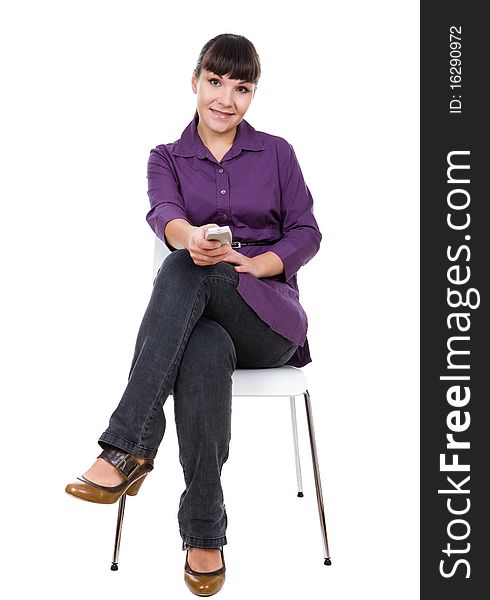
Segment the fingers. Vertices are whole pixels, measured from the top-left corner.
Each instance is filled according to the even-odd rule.
[[[204,238],[200,238],[196,240],[196,246],[200,249],[209,251],[219,249],[221,248],[221,244],[219,241],[215,240],[205,240]]]
[[[203,251],[209,251],[218,249],[221,247],[221,243],[216,240],[206,240],[205,237],[207,230],[213,227],[217,227],[217,225],[212,223],[201,226],[197,228],[194,236],[192,240],[191,244],[194,250],[198,252]]]
[[[206,249],[215,248],[216,246],[215,241],[209,240],[205,240],[205,235],[208,229],[214,226],[214,224],[208,224],[194,228],[191,236],[189,242],[189,248],[198,246]]]
[[[215,264],[220,261],[227,257],[232,252],[230,245],[226,244],[221,246],[218,241],[219,247],[213,250],[207,250],[203,248],[199,247],[190,248],[189,252],[194,262],[199,261],[203,264]]]
[[[219,227],[215,223],[210,223],[197,228],[193,236],[189,245],[188,250],[195,264],[202,266],[215,264],[226,257],[233,252],[229,244],[222,244],[216,240],[206,240],[205,235],[208,229],[212,227]]]

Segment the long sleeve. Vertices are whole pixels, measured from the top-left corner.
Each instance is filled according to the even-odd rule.
[[[282,239],[267,249],[277,254],[281,259],[284,265],[284,276],[287,283],[297,272],[301,266],[305,265],[318,251],[322,237],[316,220],[313,213],[313,200],[309,190],[305,183],[301,170],[292,146],[288,143],[289,151],[280,165],[281,203]]]
[[[179,186],[177,177],[168,159],[160,148],[151,150],[148,165],[147,177],[148,181],[148,193],[151,209],[146,216],[146,220],[157,236],[164,241],[167,246],[170,250],[175,250],[167,241],[164,234],[167,223],[171,220],[177,218],[182,218],[188,220],[187,214],[184,202],[179,190]]]

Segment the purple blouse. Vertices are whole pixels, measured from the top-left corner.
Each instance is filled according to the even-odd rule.
[[[240,273],[237,290],[250,307],[276,332],[297,344],[298,348],[287,364],[299,367],[311,362],[307,337],[307,316],[299,301],[296,272],[318,252],[322,236],[313,214],[313,201],[292,147],[284,138],[257,131],[245,120],[240,121],[232,146],[219,163],[202,141],[197,131],[198,118],[197,114],[176,142],[160,145],[151,151],[148,164],[148,192],[151,208],[145,218],[157,236],[164,241],[170,250],[175,250],[164,237],[165,225],[172,219],[181,218],[196,226],[212,223],[230,226],[233,241],[278,240],[272,245],[240,247],[237,251],[251,257],[270,251],[277,253],[284,265],[284,272],[273,277],[258,278],[248,273]]]

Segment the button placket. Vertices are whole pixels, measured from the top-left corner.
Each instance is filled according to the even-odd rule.
[[[229,180],[227,172],[221,167],[216,167],[216,194],[217,212],[218,218],[225,222],[229,222],[229,209],[228,211],[229,203]]]

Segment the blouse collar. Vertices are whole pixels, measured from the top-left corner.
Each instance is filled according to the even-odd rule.
[[[197,128],[199,117],[197,114],[182,133],[181,138],[176,143],[172,152],[175,155],[185,157],[197,156],[202,159],[207,157],[209,153],[209,149],[205,146],[198,133]],[[241,150],[259,151],[266,149],[256,131],[248,122],[243,119],[237,126],[237,131],[232,146],[226,155],[226,159],[230,159],[239,154]]]

